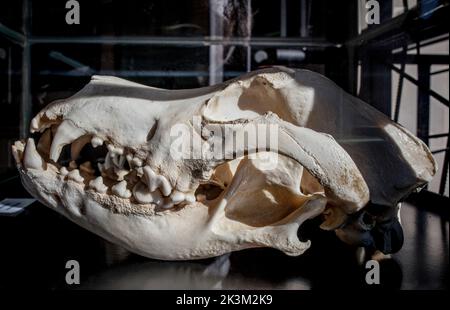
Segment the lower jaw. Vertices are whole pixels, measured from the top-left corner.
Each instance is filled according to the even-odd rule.
[[[300,255],[309,247],[309,242],[303,243],[299,241],[296,234],[299,223],[288,230],[276,225],[272,227],[260,228],[250,227],[238,222],[233,223],[240,228],[233,233],[222,229],[230,222],[220,222],[212,223],[209,207],[198,202],[184,206],[178,209],[172,209],[156,212],[154,207],[143,208],[139,205],[131,204],[124,199],[115,197],[116,207],[112,208],[105,204],[104,197],[108,196],[89,191],[85,192],[83,186],[72,181],[66,182],[45,175],[51,172],[18,169],[25,188],[43,203],[82,227],[113,243],[117,244],[134,253],[150,258],[166,260],[176,260],[199,259],[218,256],[227,253],[248,248],[261,247],[271,247],[280,249],[289,255]]]

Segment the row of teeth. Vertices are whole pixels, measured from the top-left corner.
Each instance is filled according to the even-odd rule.
[[[150,166],[143,166],[143,160],[130,154],[124,154],[124,149],[109,144],[107,146],[108,150],[104,164],[99,164],[99,169],[103,176],[99,176],[88,183],[88,188],[98,193],[103,194],[107,193],[109,189],[105,184],[103,178],[109,171],[113,170],[118,183],[111,186],[110,193],[120,198],[129,199],[132,197],[139,203],[144,204],[154,204],[163,208],[170,208],[176,205],[184,203],[192,203],[196,201],[194,193],[187,193],[174,190],[167,178],[154,172]],[[78,133],[75,134],[62,124],[58,129],[50,148],[50,159],[56,162],[60,155],[63,146],[70,143],[79,138]],[[80,184],[84,184],[84,179],[79,170],[91,175],[95,172],[90,162],[86,162],[78,167],[75,161],[71,161],[68,167],[61,167],[59,171],[61,178],[70,180]],[[26,169],[33,169],[42,170],[46,169],[46,163],[37,151],[34,140],[29,138],[25,147],[23,158],[23,164]],[[124,168],[125,162],[127,161],[130,169],[135,169],[137,175],[140,179],[134,186],[132,190],[128,189],[128,184],[124,177],[132,171]],[[76,159],[84,144],[74,142],[71,149],[72,157]],[[94,148],[103,145],[104,141],[98,137],[93,137],[90,142]]]

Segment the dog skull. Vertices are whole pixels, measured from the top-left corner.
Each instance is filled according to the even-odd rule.
[[[412,191],[428,182],[435,173],[435,163],[427,147],[410,133],[358,99],[347,94],[326,78],[313,72],[283,68],[272,68],[253,72],[219,85],[191,90],[162,90],[111,77],[93,77],[90,83],[72,97],[52,103],[40,112],[31,122],[31,131],[41,133],[38,143],[32,138],[14,143],[13,152],[24,187],[43,203],[85,228],[136,253],[153,258],[173,260],[204,258],[251,247],[272,247],[291,255],[299,255],[309,247],[310,242],[301,242],[297,235],[298,228],[306,220],[322,214],[325,220],[320,227],[332,230],[344,241],[355,244],[365,243],[366,236],[377,224],[378,219],[395,221],[398,202]],[[199,157],[185,159],[173,156],[173,129],[180,124],[189,129],[193,139],[205,147]],[[262,125],[276,126],[276,148],[265,149],[251,143],[233,144],[234,138],[245,135],[249,127]],[[369,205],[383,209],[374,216],[371,227],[355,227]],[[224,152],[215,157],[211,150],[214,143],[224,145]],[[194,142],[186,150],[192,152]]]

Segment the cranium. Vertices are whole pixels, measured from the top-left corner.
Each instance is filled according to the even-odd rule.
[[[72,97],[54,102],[42,110],[31,122],[31,132],[40,133],[39,141],[32,138],[14,143],[13,152],[24,187],[40,201],[85,228],[133,252],[152,258],[172,260],[205,258],[251,247],[272,247],[291,255],[301,255],[310,245],[309,241],[302,242],[296,233],[305,220],[321,215],[325,218],[321,228],[335,231],[339,238],[351,244],[366,245],[373,241],[372,230],[388,232],[395,221],[399,202],[411,192],[427,183],[435,173],[435,163],[427,147],[409,132],[360,100],[346,93],[326,77],[309,71],[283,68],[271,68],[253,72],[222,84],[204,88],[188,90],[166,90],[149,87],[117,78],[94,76],[90,83]],[[181,123],[204,147],[200,157],[188,159],[173,155],[174,145],[173,129]],[[233,142],[244,134],[249,126],[274,125],[277,132],[265,132],[278,140],[275,148],[263,148],[249,141],[241,145]],[[224,146],[223,156],[212,157],[212,144]],[[193,141],[187,150],[194,150]]]

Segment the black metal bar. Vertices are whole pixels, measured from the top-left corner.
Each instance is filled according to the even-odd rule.
[[[430,135],[427,137],[431,139],[433,138],[437,138],[448,137],[449,135],[449,133],[443,133],[439,134]]]
[[[405,71],[405,67],[406,65],[404,60],[401,64],[399,77],[397,91],[395,106],[394,115],[394,121],[398,123],[400,109],[401,103],[401,99],[403,88],[404,75]],[[402,55],[405,56],[407,55],[407,45],[405,41],[405,43]],[[407,2],[405,8],[406,9],[407,7]]]
[[[425,87],[425,86],[420,84],[420,82],[411,76],[406,73],[403,73],[404,77],[408,80],[414,84],[420,89],[425,92],[426,92],[435,99],[446,106],[449,107],[449,100],[446,99],[442,96],[434,91],[430,89]],[[391,64],[387,64],[391,69],[400,74],[400,69]]]
[[[403,51],[399,53],[392,54],[391,58],[390,58],[392,63],[400,63],[400,64],[404,62],[407,64],[418,64],[422,63],[427,64],[432,64],[437,65],[441,64],[446,65],[448,64],[450,59],[448,55],[432,55],[428,54],[414,55],[410,54],[408,55],[404,55]]]
[[[417,136],[427,145],[429,145],[429,129],[430,107],[430,96],[428,92],[423,90],[430,90],[430,65],[426,64],[418,64],[418,84],[422,86],[418,90],[418,94],[417,127]]]
[[[444,69],[431,72],[430,75],[434,75],[444,73],[449,71],[449,68]]]
[[[444,152],[447,152],[449,148],[448,147],[446,148],[440,149],[432,151],[431,152],[432,154],[436,154]]]
[[[449,140],[447,137],[447,150],[445,153],[444,161],[443,166],[440,183],[439,194],[443,195],[445,191],[445,187],[447,182],[447,177],[449,169],[449,151],[448,153],[449,145]]]
[[[225,39],[210,37],[164,37],[142,36],[112,36],[92,37],[88,36],[76,37],[55,37],[33,36],[28,38],[31,44],[119,44],[142,45],[188,46],[205,46],[221,44],[228,46],[232,45],[245,46],[249,45],[254,46],[268,46],[279,47],[277,46],[293,47],[328,48],[333,47],[338,48],[342,46],[341,44],[333,43],[321,39],[299,38],[263,38],[259,37],[245,38],[234,37]]]
[[[29,124],[31,119],[32,108],[31,95],[31,48],[30,43],[27,38],[31,27],[31,0],[23,0],[23,30],[25,39],[23,44],[22,61],[22,90],[21,95],[20,118],[19,131],[20,129],[20,137],[25,138],[28,133]]]

